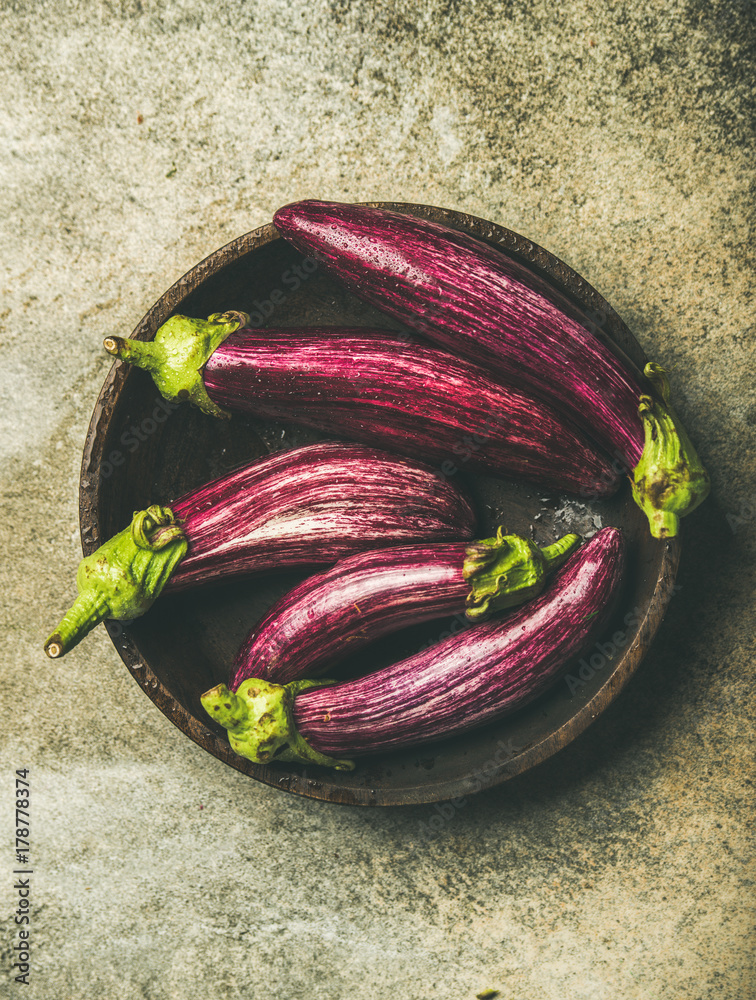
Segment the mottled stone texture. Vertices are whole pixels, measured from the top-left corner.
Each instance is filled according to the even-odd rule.
[[[383,998],[461,1000],[493,987],[507,1000],[740,1000],[756,996],[752,930],[752,558],[755,532],[752,286],[754,5],[751,0],[593,3],[303,0],[100,0],[7,1],[0,5],[2,299],[0,307],[1,564],[5,883],[10,888],[11,768],[31,765],[34,861],[31,987],[16,986],[6,975],[15,929],[9,901],[4,911],[2,995],[86,1000],[195,998]],[[127,333],[162,291],[197,260],[235,236],[268,221],[278,205],[304,196],[419,201],[468,211],[522,232],[568,261],[617,307],[653,359],[671,367],[675,399],[713,476],[713,496],[686,524],[680,586],[654,647],[628,690],[576,743],[536,771],[453,809],[432,839],[423,834],[437,807],[376,810],[329,807],[260,786],[203,753],[165,720],[129,677],[101,628],[62,662],[46,661],[41,644],[71,596],[77,557],[77,476],[86,425],[109,362],[101,348],[102,335]]]

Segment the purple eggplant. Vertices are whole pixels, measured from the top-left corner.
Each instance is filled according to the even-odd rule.
[[[255,678],[245,680],[235,694],[222,684],[203,694],[201,701],[209,715],[229,730],[229,743],[237,753],[259,763],[300,760],[345,769],[354,767],[353,757],[381,753],[455,735],[497,720],[534,699],[548,687],[572,658],[580,654],[600,632],[610,616],[622,577],[625,545],[620,530],[606,527],[576,552],[558,572],[540,596],[509,616],[471,627],[396,664],[360,678],[335,684],[321,679],[295,681],[283,686]]]
[[[281,684],[307,676],[313,676],[381,636],[415,624],[450,615],[464,615],[473,622],[533,598],[543,589],[547,574],[560,565],[580,542],[579,535],[567,535],[541,551],[533,542],[516,535],[504,535],[500,528],[496,536],[472,542],[423,544],[359,553],[339,561],[335,566],[304,581],[278,601],[249,634],[236,657],[229,686],[234,692],[244,680],[255,677]]]
[[[295,422],[438,463],[447,476],[465,465],[583,495],[606,496],[619,487],[619,474],[583,433],[545,403],[515,389],[495,383],[481,368],[433,347],[402,343],[393,333],[355,329],[246,329],[225,333],[248,319],[243,313],[214,314],[206,321],[175,315],[164,324],[151,342],[106,338],[106,348],[118,357],[148,370],[167,399],[190,398],[207,413],[218,415],[232,409]]]
[[[365,446],[326,442],[268,456],[188,493],[168,507],[155,506],[135,514],[131,524],[82,561],[77,574],[79,597],[45,645],[49,657],[63,656],[104,618],[133,619],[144,613],[164,588],[169,592],[236,576],[286,567],[326,565],[357,551],[418,540],[437,541],[472,537],[475,516],[466,497],[427,467]]]
[[[356,294],[444,347],[468,357],[510,383],[531,390],[567,416],[632,471],[633,496],[648,518],[654,538],[676,535],[679,518],[695,508],[709,492],[709,479],[684,429],[669,403],[669,381],[659,365],[647,364],[643,377],[587,327],[585,318],[568,299],[523,264],[471,236],[421,218],[367,206],[303,200],[278,210],[273,221],[280,233],[302,253],[318,260]]]

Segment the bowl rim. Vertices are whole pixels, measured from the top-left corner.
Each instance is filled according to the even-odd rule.
[[[282,774],[275,766],[258,765],[236,755],[224,741],[177,702],[142,657],[130,636],[114,621],[104,623],[117,652],[140,687],[171,722],[198,745],[226,764],[268,785],[322,801],[356,805],[406,805],[431,804],[471,795],[470,776],[434,782],[432,773],[426,771],[423,780],[401,789],[343,785],[329,780],[329,774]],[[681,552],[680,536],[658,543],[663,547],[656,585],[633,639],[593,697],[568,720],[543,739],[477,775],[475,792],[493,787],[540,764],[573,741],[614,701],[637,669],[659,627],[672,594]],[[618,348],[633,365],[641,369],[646,360],[643,350],[617,313],[587,281],[554,254],[518,233],[478,217],[434,206],[395,202],[359,202],[364,205],[403,212],[436,221],[476,237],[525,262],[572,298],[591,317],[601,317],[596,332]],[[107,376],[94,407],[83,450],[79,497],[80,527],[83,555],[88,556],[101,544],[100,519],[102,478],[99,474],[108,427],[131,366],[115,360]],[[271,222],[240,236],[209,254],[169,287],[140,320],[130,337],[146,341],[206,279],[220,272],[227,265],[265,245],[282,239]]]

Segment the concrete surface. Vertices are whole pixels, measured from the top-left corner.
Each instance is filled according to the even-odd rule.
[[[753,4],[748,0],[596,3],[300,0],[167,0],[8,2],[0,4],[2,300],[0,304],[0,452],[2,456],[2,623],[4,915],[1,996],[56,1000],[351,997],[464,1000],[489,987],[509,1000],[741,1000],[756,997],[753,951],[753,551],[756,534],[753,369]],[[680,591],[641,672],[618,702],[578,741],[539,770],[468,803],[429,841],[421,832],[435,807],[369,811],[302,801],[254,783],[205,754],[165,720],[129,677],[101,628],[61,662],[46,661],[40,646],[70,597],[78,558],[77,483],[81,450],[92,407],[110,362],[100,347],[103,334],[128,332],[162,291],[197,260],[238,234],[269,221],[277,205],[304,196],[419,201],[466,210],[523,232],[564,258],[609,298],[653,358],[673,369],[675,400],[713,476],[713,496],[686,524]],[[33,816],[32,967],[28,988],[9,976],[17,902],[11,856],[13,769],[31,767]]]

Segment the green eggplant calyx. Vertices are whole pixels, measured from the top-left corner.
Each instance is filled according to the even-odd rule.
[[[225,684],[220,684],[201,695],[201,702],[208,715],[228,731],[229,744],[237,754],[259,764],[267,764],[273,761],[302,762],[344,770],[354,770],[354,761],[333,758],[318,752],[308,744],[297,730],[293,716],[293,707],[296,696],[303,691],[335,684],[332,680],[301,680],[280,685],[253,678],[243,682],[233,694]]]
[[[65,654],[99,623],[107,618],[130,620],[143,614],[159,595],[177,564],[187,551],[188,543],[182,530],[170,508],[155,505],[143,511],[135,512],[131,524],[81,561],[76,578],[79,596],[45,644],[45,652],[53,659]]]
[[[230,311],[211,315],[205,320],[176,315],[167,320],[157,331],[152,341],[133,340],[112,336],[104,340],[104,349],[119,359],[149,371],[158,389],[166,400],[178,403],[187,399],[205,413],[214,417],[228,418],[230,414],[214,403],[209,397],[202,378],[202,370],[216,349],[228,336],[249,323],[249,316],[244,312]]]
[[[541,592],[548,574],[564,562],[581,541],[580,535],[567,535],[541,550],[534,542],[517,535],[506,535],[500,526],[495,537],[473,542],[467,547],[462,576],[471,585],[466,601],[466,617],[472,621],[480,620],[495,612],[523,603]]]
[[[652,537],[660,539],[674,537],[679,531],[679,519],[694,510],[708,495],[710,488],[709,477],[686,432],[670,403],[669,381],[666,372],[658,364],[648,363],[644,371],[658,395],[641,395],[638,412],[644,427],[645,440],[642,456],[632,472],[632,491],[635,501],[648,518]]]

